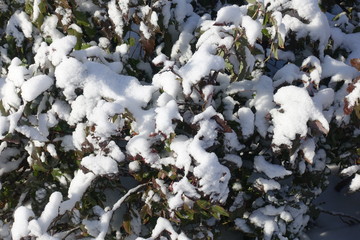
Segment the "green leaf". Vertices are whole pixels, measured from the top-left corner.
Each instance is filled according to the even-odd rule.
[[[248,7],[248,11],[247,14],[254,19],[256,19],[257,18],[259,6],[257,5],[252,5]]]
[[[136,42],[135,38],[131,37],[130,37],[128,41],[129,43],[129,45],[130,47],[135,46]]]
[[[256,0],[246,0],[246,2],[248,2],[250,4],[255,4],[256,2]]]
[[[205,209],[209,209],[210,205],[211,206],[210,202],[209,202],[205,200],[199,200],[197,201],[196,202],[196,203],[200,208]]]
[[[261,31],[264,36],[268,38],[271,38],[271,36],[269,32],[265,27],[264,29],[261,30],[263,31]]]
[[[213,216],[217,219],[220,219],[220,216],[224,216],[229,217],[229,213],[222,207],[218,205],[213,205],[211,208],[211,212]]]
[[[354,108],[355,113],[358,119],[360,119],[360,103],[358,104],[356,104]]]
[[[33,11],[33,7],[31,3],[28,1],[25,3],[25,7],[24,10],[26,14],[31,15]]]
[[[67,31],[69,35],[72,35],[76,37],[77,38],[77,42],[74,48],[76,50],[80,50],[82,46],[82,33],[77,32],[75,29],[73,29],[69,28]]]
[[[77,10],[73,11],[73,13],[76,19],[78,25],[81,26],[87,27],[91,27],[91,25],[85,13],[84,12],[76,11]]]
[[[81,46],[81,50],[87,49],[88,48],[92,46],[93,45],[91,45],[87,43],[82,43]]]
[[[278,38],[278,45],[280,48],[284,48],[285,47],[284,44],[284,40],[279,33],[277,34]]]
[[[271,16],[269,12],[267,12],[264,17],[263,24],[263,26],[266,26],[268,24],[270,17]]]

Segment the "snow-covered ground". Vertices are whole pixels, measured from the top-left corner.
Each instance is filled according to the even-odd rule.
[[[334,189],[341,179],[337,176],[333,174],[337,172],[337,168],[332,168],[333,175],[330,178],[330,183],[327,189],[316,201],[316,203],[322,203],[322,209],[333,212],[342,213],[360,219],[360,192],[352,193],[348,193],[348,186],[344,187],[339,193]],[[355,240],[360,239],[360,224],[356,224],[350,225],[345,223],[337,216],[333,216],[329,214],[321,213],[319,217],[316,221],[312,229],[307,232],[309,239],[314,240]],[[348,218],[342,218],[345,220],[351,220]]]

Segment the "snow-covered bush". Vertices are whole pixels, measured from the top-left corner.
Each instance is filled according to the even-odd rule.
[[[360,188],[358,161],[359,148],[360,48],[358,43],[359,3],[351,1],[341,5],[319,5],[316,0],[253,1],[232,5],[225,1],[159,0],[152,1],[132,0],[111,1],[47,0],[17,1],[10,3],[0,1],[1,36],[0,121],[0,236],[4,239],[83,239],[215,239],[222,228],[239,230],[239,235],[265,239],[295,239],[302,233],[313,214],[312,200],[326,187],[328,170],[326,164],[332,162],[344,164],[343,174],[354,177],[349,189],[355,191]]]

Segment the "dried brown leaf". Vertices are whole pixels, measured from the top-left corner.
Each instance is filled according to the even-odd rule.
[[[213,119],[222,127],[224,132],[228,133],[232,132],[232,131],[231,127],[228,126],[225,120],[222,119],[217,115],[213,116],[212,119]]]
[[[360,71],[360,58],[354,58],[350,60],[350,64],[359,71]]]

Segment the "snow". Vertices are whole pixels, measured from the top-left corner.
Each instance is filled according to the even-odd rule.
[[[225,67],[224,59],[219,56],[214,55],[216,48],[212,45],[203,44],[199,48],[185,65],[179,69],[179,73],[183,80],[182,84],[184,93],[186,95],[190,95],[192,91],[192,86],[196,84],[200,81],[202,77],[204,77],[209,74],[212,70],[217,72]]]
[[[200,197],[200,194],[197,193],[195,186],[192,185],[186,177],[183,177],[179,182],[175,182],[173,185],[173,194],[175,195],[170,198],[168,202],[169,206],[170,209],[174,209],[175,210],[179,207],[180,207],[184,204],[183,195],[191,199],[196,199]]]
[[[140,161],[133,161],[129,163],[129,170],[132,172],[136,172],[140,171],[141,167],[140,163],[138,162]]]
[[[143,21],[141,21],[140,24],[140,30],[144,36],[146,40],[147,39],[150,39],[151,37],[151,33],[149,32],[148,25],[147,27]]]
[[[360,81],[358,81],[358,82],[354,84],[354,89],[345,97],[348,103],[348,107],[350,108],[353,107],[358,104],[359,101],[360,103]]]
[[[44,37],[52,37],[50,38],[54,41],[60,39],[65,36],[60,31],[56,29],[58,21],[58,19],[56,15],[45,16],[44,22],[41,27]],[[73,37],[76,39],[73,35],[72,37]],[[66,45],[65,46],[66,48]]]
[[[21,60],[18,58],[16,57],[11,60],[11,63],[9,67],[7,76],[6,81],[10,81],[14,83],[15,87],[21,87],[21,86],[24,82],[27,77],[28,79],[29,72],[22,64]]]
[[[255,128],[254,122],[255,116],[251,109],[246,107],[241,107],[237,112],[239,120],[241,127],[242,135],[246,138],[252,135],[254,131],[254,126]]]
[[[300,67],[308,67],[312,66],[313,68],[310,73],[309,76],[311,82],[315,84],[315,88],[316,87],[318,86],[321,79],[322,69],[320,61],[317,57],[313,56],[309,56],[302,62],[302,66]]]
[[[95,155],[89,155],[91,156],[84,157],[81,161],[81,165],[96,175],[114,174],[118,173],[118,169],[116,161],[109,157],[99,155],[93,156]]]
[[[283,178],[288,175],[291,175],[292,173],[291,171],[287,170],[282,166],[274,164],[272,164],[265,160],[266,159],[262,156],[256,156],[254,162],[254,166],[257,171],[265,173],[269,178]]]
[[[68,191],[68,200],[64,201],[60,204],[59,213],[59,214],[63,214],[67,211],[72,209],[75,205],[82,197],[82,196],[95,178],[96,176],[95,174],[91,172],[87,173],[83,173],[82,170],[79,170],[75,172],[75,176],[74,177],[71,181]]]
[[[240,7],[236,5],[234,5],[230,6],[222,7],[217,13],[217,17],[215,21],[215,22],[219,24],[221,23],[225,24],[229,24],[231,23],[235,25],[235,26],[239,26],[240,25],[244,14],[244,10]]]
[[[278,90],[274,97],[274,102],[280,105],[281,109],[274,109],[270,111],[274,128],[273,140],[272,143],[276,146],[286,145],[292,147],[292,142],[298,134],[302,138],[306,137],[308,129],[307,125],[308,121],[318,121],[326,131],[329,131],[329,124],[322,113],[315,106],[314,102],[305,89],[294,86],[286,86]]]
[[[281,186],[280,185],[277,181],[270,179],[258,178],[257,180],[256,178],[255,186],[258,187],[264,191],[265,193],[272,190],[280,190]]]
[[[150,144],[144,136],[139,135],[132,138],[131,138],[126,147],[126,148],[128,152],[131,156],[135,156],[139,154],[140,155],[144,157],[146,162],[149,163],[155,163],[158,159],[159,158],[156,154],[152,152],[150,148]]]
[[[248,41],[250,45],[254,45],[256,41],[256,39],[261,37],[261,34],[262,26],[258,21],[254,20],[249,16],[243,16],[242,19],[242,27],[246,28],[245,29],[245,33]]]
[[[32,36],[32,30],[33,32],[32,24],[28,16],[25,12],[18,10],[17,10],[10,18],[6,27],[6,34],[14,37],[16,41],[16,45],[19,47],[21,46],[24,40],[24,36],[26,38],[31,38]]]
[[[240,156],[233,154],[227,154],[224,156],[224,160],[234,163],[238,168],[241,168],[242,164],[243,164],[242,159]]]
[[[111,0],[108,4],[108,13],[110,18],[114,24],[115,26],[115,33],[121,37],[123,36],[123,29],[124,25],[122,16],[122,12],[117,8],[116,2],[115,0]],[[124,4],[120,4],[120,6],[123,6],[127,5],[126,3]],[[125,12],[127,12],[125,8]],[[120,0],[119,2],[121,2]]]
[[[99,47],[103,48],[105,49],[109,47],[110,43],[110,42],[107,38],[103,37],[100,37],[99,40]]]
[[[360,189],[360,174],[355,174],[355,177],[353,178],[349,187],[350,191],[354,192],[359,189]]]
[[[349,176],[353,176],[352,175],[360,170],[360,165],[355,165],[348,167],[344,169],[341,171],[341,175]]]
[[[34,0],[33,11],[33,15],[32,20],[33,22],[37,20],[40,14],[39,4],[41,3],[41,0]]]
[[[290,2],[291,8],[297,11],[299,16],[309,21],[309,24],[305,24],[300,21],[296,18],[285,15],[282,21],[284,23],[287,33],[290,29],[296,32],[298,38],[304,37],[308,34],[314,41],[319,40],[319,50],[322,59],[325,48],[328,40],[330,36],[330,26],[322,23],[327,22],[325,14],[321,11],[316,0],[295,0]]]
[[[63,60],[67,58],[66,56],[70,53],[75,46],[76,42],[77,41],[75,36],[68,35],[70,36],[62,37],[57,38],[59,39],[55,39],[52,43],[48,48],[49,54],[48,58],[52,63],[55,66],[59,65]]]
[[[293,81],[298,80],[306,80],[306,79],[304,75],[300,70],[299,67],[294,64],[290,63],[285,65],[276,72],[273,78],[274,80],[274,87],[278,87],[285,83],[293,84],[292,83]]]
[[[165,219],[166,218],[159,217],[157,220],[155,228],[152,231],[151,238],[145,239],[148,240],[155,239],[159,237],[163,231],[167,231],[170,235],[170,239],[173,240],[189,240],[184,233],[181,232],[180,234],[177,233],[172,226],[169,220]],[[135,240],[146,240],[143,238],[139,237]]]
[[[53,79],[46,75],[38,75],[31,78],[24,82],[21,86],[21,95],[23,99],[30,102],[31,101],[38,97],[38,96],[49,88],[53,85],[54,81]]]
[[[332,58],[330,56],[326,55],[322,64],[322,73],[321,78],[325,78],[330,77],[332,81],[336,82],[344,80],[351,80],[357,75],[358,71],[352,67],[346,64],[345,63]]]
[[[27,236],[29,232],[28,225],[29,224],[28,221],[29,218],[34,217],[34,214],[32,210],[26,207],[22,206],[18,207],[20,208],[17,208],[14,214],[14,222],[11,229],[12,237],[12,239],[16,240],[20,240],[22,237],[26,237]]]
[[[311,164],[313,164],[313,160],[315,156],[315,152],[316,146],[315,142],[312,138],[308,138],[310,139],[306,139],[301,145],[300,148],[303,152],[305,160]]]
[[[164,93],[159,97],[158,102],[159,107],[155,109],[156,114],[156,130],[165,134],[168,135],[174,132],[175,123],[174,125],[173,123],[174,120],[182,120],[182,118],[178,110],[178,106],[175,100],[172,99],[168,94]],[[165,102],[161,102],[162,98],[167,98],[170,97],[170,99],[165,100]]]
[[[273,99],[273,86],[272,81],[273,80],[268,77],[263,75],[256,82],[256,86],[255,84],[254,89],[256,94],[253,100],[251,100],[250,105],[250,106],[254,106],[256,110],[255,117],[255,125],[257,130],[262,137],[265,137],[267,133],[269,127],[269,123],[267,119],[266,121],[266,116],[274,106]]]
[[[185,175],[187,175],[189,171],[191,166],[192,160],[188,151],[187,150],[189,145],[191,141],[191,139],[189,139],[185,136],[183,135],[179,135],[175,137],[170,146],[170,149],[175,152],[176,158],[175,166],[181,169],[184,169]]]
[[[16,160],[12,159],[14,157],[19,154],[19,150],[18,150],[14,148],[4,148],[7,147],[7,144],[1,143],[0,147],[1,149],[0,154],[1,152],[0,159],[0,176],[8,172],[10,172],[18,168],[18,167],[24,158],[20,158]]]
[[[254,224],[257,226],[262,228],[263,230],[263,239],[266,240],[270,240],[275,232],[279,231],[278,227],[274,219],[274,218],[265,215],[260,211],[255,211],[254,213],[250,215],[249,220]]]
[[[50,197],[48,202],[43,211],[41,215],[37,220],[37,221],[41,228],[41,230],[43,233],[47,231],[48,228],[52,222],[58,215],[59,208],[60,204],[62,201],[62,194],[59,192],[53,192]]]

